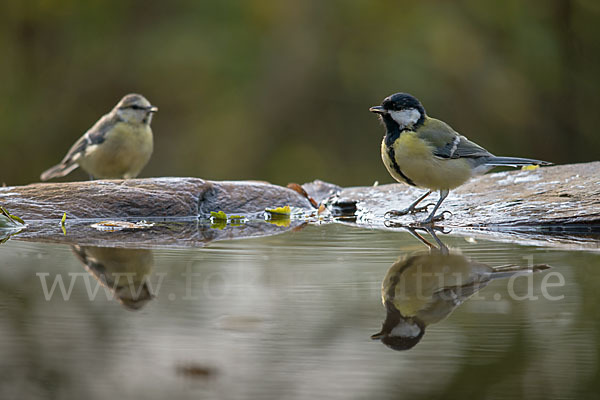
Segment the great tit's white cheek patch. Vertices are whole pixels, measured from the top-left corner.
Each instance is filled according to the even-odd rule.
[[[417,324],[404,322],[403,324],[402,322],[395,327],[394,327],[390,333],[390,336],[399,337],[417,337],[421,332],[421,328]]]
[[[404,110],[396,111],[389,111],[389,113],[392,118],[396,122],[402,127],[410,126],[416,123],[421,117],[421,113],[417,109],[413,108],[409,108]]]

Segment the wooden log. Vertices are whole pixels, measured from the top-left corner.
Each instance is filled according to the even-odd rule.
[[[493,173],[475,178],[451,193],[439,210],[451,211],[444,220],[436,223],[437,227],[461,236],[539,246],[547,246],[600,251],[600,162],[539,168],[534,170],[521,170]],[[333,209],[337,201],[343,204],[356,203],[357,210],[355,218],[345,219],[344,223],[364,227],[389,230],[404,230],[415,226],[428,215],[423,213],[387,219],[383,216],[388,210],[404,209],[424,191],[401,184],[389,184],[367,187],[356,187],[341,189],[336,197],[329,200]],[[325,193],[333,189],[323,182],[317,181],[303,186],[310,193]],[[437,195],[432,193],[430,201],[437,202]]]
[[[445,219],[435,225],[450,227],[512,227],[516,226],[543,227],[574,225],[589,226],[600,224],[600,162],[556,166],[526,170],[507,171],[480,176],[451,192],[440,208],[452,212]],[[338,197],[342,199],[357,201],[360,219],[372,221],[376,225],[385,222],[384,215],[387,211],[395,209],[404,209],[424,191],[401,184],[391,184],[371,187],[354,187],[341,190]],[[402,225],[410,225],[424,219],[428,214],[420,213],[394,218],[392,222]],[[437,201],[437,194],[432,194],[423,204]]]
[[[127,180],[109,180],[63,183],[40,183],[23,186],[0,188],[0,204],[28,223],[27,229],[14,237],[25,240],[52,241],[90,245],[145,247],[157,245],[170,246],[197,246],[216,240],[277,234],[301,225],[315,210],[305,197],[290,189],[262,182],[216,182],[193,178],[150,178]],[[440,209],[453,213],[436,225],[463,234],[501,240],[532,239],[531,244],[545,244],[550,236],[554,242],[596,249],[600,247],[598,232],[600,228],[600,162],[493,173],[475,179],[452,192]],[[343,223],[383,229],[401,229],[415,224],[425,217],[424,213],[386,220],[383,214],[392,209],[403,209],[423,191],[400,184],[345,188],[319,181],[303,185],[310,196],[334,209],[339,205],[356,204],[357,213]],[[90,222],[105,219],[145,219],[159,222],[150,230],[111,232],[100,232],[90,227]],[[265,209],[286,205],[305,211],[307,217],[284,226],[260,221]],[[228,214],[239,214],[249,217],[253,222],[241,226],[211,227],[205,219],[213,211],[223,211]],[[57,223],[66,211],[68,224],[67,236],[63,234]],[[438,199],[432,194],[432,202]]]
[[[215,211],[222,211],[226,213],[249,214],[260,213],[266,208],[288,205],[307,209],[312,208],[307,199],[290,189],[263,182],[248,181],[244,182],[230,181],[218,182],[208,181],[197,178],[150,178],[146,179],[116,180],[104,180],[62,183],[38,183],[22,186],[0,188],[0,204],[27,221],[58,219],[66,212],[69,219],[146,218],[192,218]]]

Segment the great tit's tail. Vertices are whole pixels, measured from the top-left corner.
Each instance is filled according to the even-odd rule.
[[[53,178],[59,177],[63,177],[71,172],[79,166],[76,162],[70,162],[66,163],[61,163],[57,165],[52,167],[41,174],[40,178],[43,182]]]
[[[494,267],[490,278],[495,279],[508,278],[516,274],[526,274],[535,273],[552,268],[546,264],[536,264],[531,266],[507,265],[506,266]]]
[[[484,164],[490,166],[511,166],[516,167],[530,165],[537,165],[544,166],[553,165],[553,163],[539,160],[523,158],[513,157],[502,157],[492,156],[487,158],[486,157]]]

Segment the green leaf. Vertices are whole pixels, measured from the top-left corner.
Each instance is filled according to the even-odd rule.
[[[289,206],[284,206],[286,207],[279,207],[271,209],[267,208],[265,210],[267,214],[267,219],[288,219],[290,218],[291,210]]]
[[[25,225],[25,223],[20,217],[10,214],[5,208],[0,206],[0,215],[4,215],[7,219],[15,225]]]
[[[226,214],[222,211],[214,212],[216,211],[211,211],[211,219],[216,220],[227,220],[227,218]]]

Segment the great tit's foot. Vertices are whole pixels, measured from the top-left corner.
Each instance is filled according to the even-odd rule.
[[[450,216],[454,215],[451,212],[446,210],[437,215],[433,216],[433,215],[429,217],[423,221],[419,223],[419,226],[432,226],[436,222],[442,221],[445,219],[445,215],[447,212]]]
[[[413,214],[421,212],[427,211],[429,206],[435,206],[435,204],[433,203],[429,203],[424,206],[418,207],[409,207],[403,210],[392,210],[385,213],[384,218],[387,219],[391,217],[396,217],[403,216],[409,214]]]
[[[435,203],[429,203],[425,205],[420,207],[413,207],[409,212],[412,214],[420,212],[427,212],[430,205],[431,206],[435,206]]]
[[[408,211],[406,210],[393,210],[386,212],[384,215],[384,219],[388,219],[394,217],[402,216],[408,214]]]
[[[406,226],[407,225],[402,223],[393,221],[391,220],[387,219],[383,221],[384,226],[387,228],[405,228]]]

